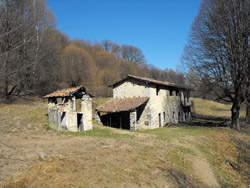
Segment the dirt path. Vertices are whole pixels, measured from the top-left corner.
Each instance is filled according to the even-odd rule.
[[[217,180],[211,167],[203,153],[196,148],[192,145],[191,146],[190,141],[193,142],[195,142],[195,138],[190,136],[186,138],[186,142],[180,142],[180,141],[176,139],[172,141],[172,145],[173,144],[177,146],[180,146],[184,148],[191,149],[194,153],[194,155],[187,154],[185,157],[191,162],[193,171],[198,180],[204,184],[206,186],[210,188],[219,188],[220,186]]]
[[[216,179],[212,169],[211,168],[209,164],[204,158],[198,157],[196,156],[191,159],[192,161],[192,166],[196,176],[197,176],[200,181],[206,185],[211,188],[218,188],[220,187]]]

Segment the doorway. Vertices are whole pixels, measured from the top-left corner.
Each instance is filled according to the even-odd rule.
[[[81,131],[83,131],[83,117],[82,119],[83,114],[77,113],[77,128],[78,132]]]

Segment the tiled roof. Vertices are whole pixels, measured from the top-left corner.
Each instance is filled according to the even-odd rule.
[[[158,85],[160,85],[172,87],[184,89],[189,89],[188,87],[182,86],[179,85],[171,82],[165,81],[161,81],[149,78],[142,77],[131,75],[127,75],[127,77],[126,78],[121,80],[117,82],[110,86],[113,87],[114,87],[126,80],[130,79],[130,78],[141,81],[147,83]]]
[[[52,93],[45,96],[44,96],[45,98],[54,97],[62,97],[69,96],[73,94],[79,90],[82,89],[85,91],[85,88],[83,86],[80,86],[71,88],[66,89],[58,90],[57,91]]]
[[[115,112],[128,111],[136,108],[140,106],[149,100],[149,98],[147,97],[141,97],[139,98],[131,98],[117,99],[113,99],[103,104],[96,108],[97,111],[102,112]]]

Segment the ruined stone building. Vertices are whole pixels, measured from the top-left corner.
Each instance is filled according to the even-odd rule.
[[[72,132],[92,130],[92,102],[91,95],[86,93],[86,89],[82,86],[78,86],[73,88],[65,89],[54,92],[45,96],[48,100],[48,108],[49,126],[54,129],[61,131],[72,131]]]
[[[190,90],[187,88],[173,83],[154,80],[152,79],[129,75],[125,78],[109,86],[113,88],[113,99],[103,104],[96,108],[96,120],[101,121],[104,125],[114,127],[134,130],[139,129],[159,128],[169,123],[175,123],[187,121],[190,117],[190,108],[191,104],[189,100],[189,96]]]

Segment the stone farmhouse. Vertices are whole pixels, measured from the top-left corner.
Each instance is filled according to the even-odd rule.
[[[73,88],[65,89],[54,92],[45,96],[48,100],[48,111],[49,123],[49,127],[61,131],[70,131],[74,132],[92,130],[92,102],[91,95],[86,93],[86,89],[82,86],[78,86]]]
[[[126,129],[130,129],[134,130],[139,129],[152,129],[162,127],[169,123],[175,123],[188,121],[191,117],[190,108],[191,104],[189,100],[190,93],[190,89],[170,82],[164,82],[152,79],[129,75],[125,78],[109,86],[113,88],[113,99],[103,104],[96,108],[96,117],[95,119],[103,123],[103,125],[108,126]]]

